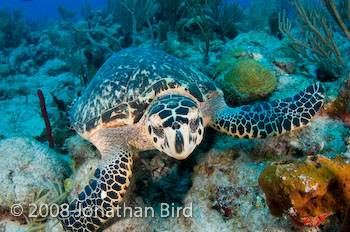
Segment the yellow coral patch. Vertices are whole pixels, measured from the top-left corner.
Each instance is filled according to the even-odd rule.
[[[292,211],[294,217],[298,219],[321,216],[325,214],[328,215],[345,210],[350,198],[350,164],[345,162],[340,156],[332,159],[319,155],[320,156],[310,156],[296,160],[273,163],[266,167],[262,172],[259,178],[259,184],[265,193],[270,212],[273,216],[282,216],[284,212]]]

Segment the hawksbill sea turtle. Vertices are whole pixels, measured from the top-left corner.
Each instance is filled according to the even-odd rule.
[[[262,138],[279,135],[297,128],[305,126],[322,106],[324,97],[324,90],[320,83],[313,84],[294,96],[285,99],[249,106],[248,105],[232,108],[226,105],[223,94],[214,81],[186,62],[164,52],[158,50],[139,48],[127,48],[111,56],[98,71],[86,89],[70,110],[70,121],[77,133],[97,147],[102,157],[100,163],[88,185],[69,205],[66,215],[59,218],[65,230],[70,231],[95,231],[108,219],[106,212],[115,209],[120,204],[129,184],[132,171],[132,158],[133,152],[156,149],[176,159],[186,159],[201,142],[205,127],[209,126],[228,135],[240,138]],[[95,214],[90,216],[80,213],[87,208]]]

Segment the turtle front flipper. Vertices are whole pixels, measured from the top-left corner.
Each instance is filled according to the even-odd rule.
[[[61,210],[59,219],[66,231],[78,231],[91,232],[96,230],[108,219],[113,216],[117,206],[120,204],[128,186],[132,170],[132,155],[126,145],[114,145],[110,147],[105,147],[103,151],[101,152],[103,159],[94,174],[94,178],[90,179],[89,183],[81,193],[69,204],[69,208]]]
[[[235,137],[242,138],[264,138],[268,136],[272,136],[279,135],[297,128],[305,126],[322,106],[324,98],[324,89],[320,83],[316,83],[307,87],[307,88],[294,96],[285,99],[254,105],[252,106],[246,105],[235,108],[230,108],[225,104],[223,99],[217,99],[222,97],[218,95],[215,100],[217,104],[212,108],[211,125],[214,129]]]

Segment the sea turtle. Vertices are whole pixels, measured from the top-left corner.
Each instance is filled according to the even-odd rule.
[[[95,145],[103,158],[89,183],[76,199],[71,202],[65,216],[59,218],[67,231],[95,231],[108,219],[107,212],[112,212],[120,204],[128,186],[132,171],[132,154],[137,151],[156,149],[176,159],[185,159],[200,144],[203,137],[205,127],[209,126],[228,135],[240,138],[261,138],[278,135],[306,125],[321,107],[323,103],[323,87],[318,83],[310,86],[293,97],[267,103],[231,108],[225,104],[223,93],[218,87],[215,82],[186,62],[164,52],[158,50],[139,48],[127,48],[111,56],[98,71],[86,89],[70,110],[70,120],[77,133]],[[93,212],[88,217],[85,212]]]

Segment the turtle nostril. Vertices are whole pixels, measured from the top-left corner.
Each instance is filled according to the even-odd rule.
[[[172,127],[173,130],[179,129],[181,126],[178,122],[173,122]]]

